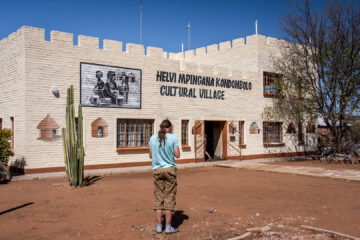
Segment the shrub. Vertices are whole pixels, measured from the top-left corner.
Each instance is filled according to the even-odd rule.
[[[11,144],[10,142],[12,134],[10,129],[0,129],[0,161],[3,165],[7,166],[8,162],[8,159],[11,154]]]
[[[24,175],[25,173],[25,167],[27,164],[25,160],[25,157],[21,155],[17,155],[19,156],[16,156],[16,160],[11,163],[10,164],[10,171],[12,175],[12,176],[19,175]]]

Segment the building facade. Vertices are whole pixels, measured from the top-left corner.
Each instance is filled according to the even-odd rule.
[[[317,139],[315,133],[306,133],[301,140],[289,127],[297,125],[283,120],[264,122],[262,116],[264,108],[272,103],[272,98],[278,95],[273,83],[274,75],[271,68],[271,56],[279,54],[279,47],[283,41],[259,35],[254,35],[204,47],[182,53],[166,53],[161,48],[149,47],[145,49],[143,45],[127,43],[124,52],[122,42],[110,40],[103,40],[103,47],[99,49],[99,39],[87,36],[78,36],[77,46],[73,42],[73,34],[55,31],[50,31],[50,40],[45,40],[45,29],[25,26],[0,41],[0,119],[2,128],[9,128],[13,130],[12,144],[14,156],[23,156],[27,164],[25,172],[35,172],[54,171],[64,169],[64,158],[61,137],[61,130],[65,125],[66,91],[71,84],[75,88],[75,105],[82,104],[83,108],[85,163],[87,169],[98,168],[150,165],[151,161],[148,156],[148,140],[152,134],[156,133],[162,120],[168,118],[174,125],[174,131],[181,143],[181,157],[177,163],[204,161],[211,159],[249,159],[297,155],[317,151]]]

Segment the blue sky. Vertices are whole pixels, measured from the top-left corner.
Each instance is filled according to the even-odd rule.
[[[258,33],[264,35],[279,38],[285,37],[280,28],[279,19],[291,10],[293,1],[279,0],[182,0],[143,0],[143,37],[142,43],[146,46],[160,47],[169,52],[180,52],[182,42],[186,51],[188,45],[187,24],[191,22],[191,33],[190,50],[208,45],[251,35],[255,33],[255,20],[258,20]],[[116,40],[124,42],[139,43],[139,12],[140,0],[116,0],[104,0],[100,1],[88,0],[0,0],[0,39],[4,38],[24,25],[44,28],[47,40],[51,30],[55,30],[67,32],[77,35],[85,35],[106,39]],[[314,0],[313,4],[315,8],[322,8],[326,0]]]

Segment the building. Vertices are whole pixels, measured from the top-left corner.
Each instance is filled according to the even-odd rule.
[[[45,40],[45,29],[24,26],[0,41],[0,116],[1,126],[12,129],[13,133],[12,143],[14,156],[24,156],[27,163],[26,173],[64,170],[63,148],[59,128],[65,127],[66,90],[72,84],[75,90],[75,105],[82,104],[83,112],[85,159],[86,169],[149,165],[147,141],[153,133],[158,131],[160,122],[167,117],[175,125],[174,132],[181,142],[181,157],[177,163],[204,161],[209,158],[216,159],[253,159],[265,157],[291,156],[317,151],[317,141],[315,133],[306,134],[304,139],[299,139],[295,132],[286,130],[295,124],[279,120],[272,122],[263,122],[262,117],[263,108],[271,103],[271,98],[278,95],[273,84],[273,75],[270,63],[270,56],[278,53],[278,48],[283,41],[257,34],[180,53],[168,53],[157,47],[146,47],[146,53],[143,45],[127,43],[125,52],[121,41],[103,40],[103,48],[99,49],[99,39],[87,36],[78,36],[78,45],[73,45],[73,34],[56,31],[50,31],[50,40]],[[45,130],[40,126],[49,125]]]
[[[318,147],[321,148],[333,146],[334,146],[335,137],[334,136],[331,131],[327,126],[323,118],[319,117],[317,123]],[[360,116],[353,115],[349,115],[345,117],[344,121],[346,132],[346,134],[343,140],[342,139],[343,143],[346,142],[352,141],[356,143],[359,143],[359,139],[357,139],[355,135],[352,132],[355,130],[352,130],[357,123],[358,122],[360,122]],[[336,128],[338,128],[340,123],[336,123]]]

